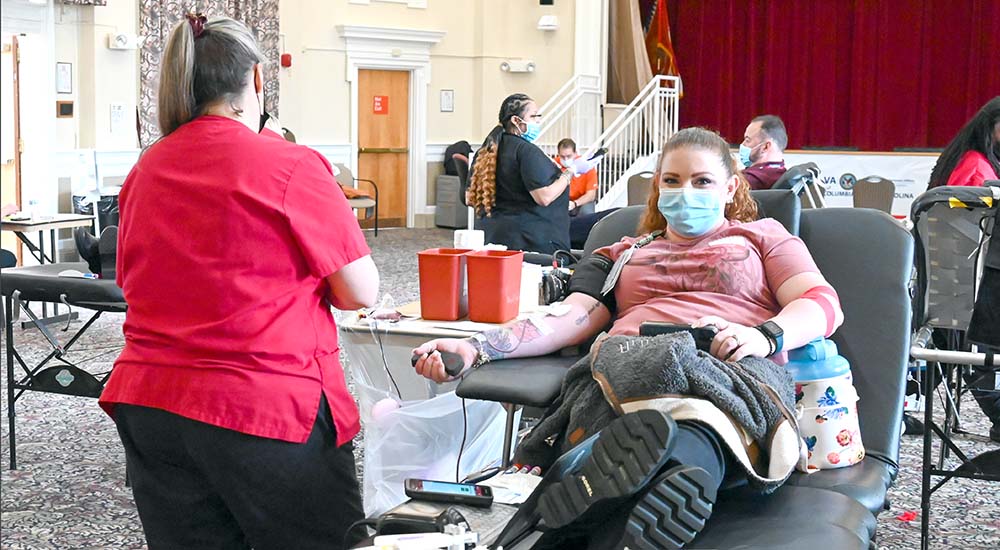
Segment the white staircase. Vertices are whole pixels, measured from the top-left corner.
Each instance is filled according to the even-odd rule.
[[[655,163],[663,143],[678,130],[680,79],[674,76],[657,75],[653,78],[596,140],[590,142],[583,156],[588,157],[600,148],[608,149],[605,159],[598,168],[599,181],[597,211],[627,205],[627,180],[634,174],[655,170]]]
[[[549,155],[555,155],[558,142],[564,138],[572,138],[580,149],[593,142],[599,137],[602,123],[601,119],[602,85],[600,76],[579,74],[568,81],[538,110],[543,115],[541,131],[534,143]]]

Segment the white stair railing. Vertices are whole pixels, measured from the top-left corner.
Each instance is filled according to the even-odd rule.
[[[580,148],[593,142],[600,136],[602,91],[600,76],[579,74],[568,81],[538,110],[543,115],[541,131],[534,143],[549,155],[555,155],[558,142],[564,138],[572,138]]]
[[[675,76],[656,75],[643,89],[600,136],[591,143],[584,155],[588,157],[600,148],[607,149],[606,157],[598,168],[598,210],[624,205],[627,194],[627,180],[634,173],[652,169],[649,165],[655,159],[665,141],[678,130],[680,79]]]

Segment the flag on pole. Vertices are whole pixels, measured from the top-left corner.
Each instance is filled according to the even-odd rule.
[[[640,12],[642,19],[646,50],[649,58],[653,75],[667,75],[680,77],[678,65],[671,38],[669,20],[666,5],[666,0],[637,0],[640,5]]]

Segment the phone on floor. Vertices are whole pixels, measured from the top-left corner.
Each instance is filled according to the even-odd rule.
[[[640,336],[654,336],[662,334],[667,334],[685,331],[691,333],[694,339],[697,349],[704,351],[708,354],[712,342],[719,330],[714,325],[708,325],[704,327],[695,328],[689,325],[675,324],[648,321],[642,323],[639,330]]]
[[[605,148],[599,148],[592,154],[588,160],[593,160],[599,157],[603,156],[607,154],[607,149]]]
[[[481,507],[491,507],[493,500],[492,490],[489,486],[409,478],[404,481],[405,494],[415,500],[421,500],[459,504]]]

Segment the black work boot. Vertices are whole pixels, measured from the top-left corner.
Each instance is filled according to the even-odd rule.
[[[579,471],[546,488],[539,498],[538,509],[547,529],[557,529],[573,523],[583,523],[620,504],[641,491],[655,477],[671,458],[677,426],[669,415],[659,411],[646,409],[627,414],[616,419],[600,432],[591,452]]]

